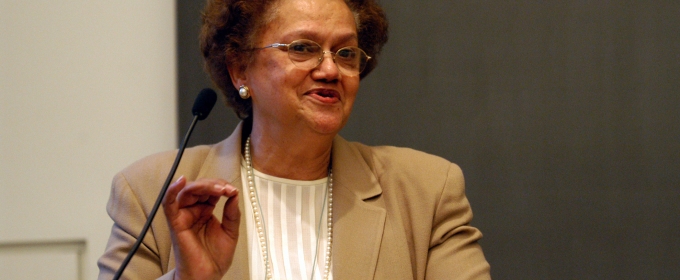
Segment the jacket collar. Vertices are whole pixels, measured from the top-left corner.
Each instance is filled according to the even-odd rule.
[[[333,225],[333,276],[337,279],[373,279],[376,267],[384,229],[386,213],[385,209],[370,203],[366,200],[382,195],[382,189],[371,167],[372,162],[370,158],[365,158],[356,147],[337,135],[333,144],[334,200]]]
[[[333,276],[337,279],[373,279],[384,229],[386,213],[385,209],[365,201],[382,195],[382,189],[373,171],[371,159],[363,156],[358,149],[340,136],[335,136],[332,155],[333,177],[333,249],[332,253],[333,265]],[[240,171],[243,130],[243,121],[228,138],[213,146],[206,159],[197,178],[224,178],[243,193],[244,189]],[[223,279],[249,279],[249,254],[247,248],[245,217],[242,216],[239,234],[241,240],[239,240],[232,265]],[[220,201],[214,211],[216,217],[221,217],[224,201]],[[240,197],[239,206],[242,214],[245,213],[244,202]]]

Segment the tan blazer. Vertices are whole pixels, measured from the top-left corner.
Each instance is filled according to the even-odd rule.
[[[490,279],[489,266],[478,243],[483,234],[469,224],[473,214],[464,192],[464,182],[462,173],[458,166],[441,158],[406,148],[386,147],[371,147],[356,143],[351,143],[338,136],[333,143],[334,200],[332,261],[334,279]],[[114,177],[107,210],[114,223],[105,253],[99,260],[100,274],[98,279],[111,279],[133,244],[140,231],[173,162],[176,152],[170,151],[146,157],[130,166]],[[242,191],[240,172],[242,129],[241,123],[230,137],[215,145],[194,147],[186,150],[175,177],[183,175],[190,181],[199,178],[223,178]],[[142,245],[124,272],[124,279],[139,279],[172,278],[174,258],[168,227],[163,211],[159,211]],[[240,236],[232,266],[223,279],[249,279],[249,255],[247,250],[246,227],[242,222]],[[219,202],[215,214],[221,218],[223,203]],[[241,212],[245,213],[241,202]]]

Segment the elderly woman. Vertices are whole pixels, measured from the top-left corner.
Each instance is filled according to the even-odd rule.
[[[288,0],[262,1],[214,0],[207,3],[200,43],[208,71],[229,104],[243,121],[227,139],[215,145],[195,147],[187,150],[177,173],[182,175],[169,188],[163,203],[163,213],[154,222],[140,249],[123,276],[127,279],[416,279],[489,279],[489,266],[478,243],[482,233],[469,225],[472,213],[464,192],[463,175],[457,166],[441,158],[408,149],[389,147],[373,147],[348,142],[337,135],[348,119],[361,81],[376,65],[376,57],[387,38],[387,22],[382,9],[372,0]],[[108,208],[114,224],[106,252],[99,261],[101,279],[108,279],[119,266],[140,231],[174,157],[174,151],[146,157],[115,176]]]

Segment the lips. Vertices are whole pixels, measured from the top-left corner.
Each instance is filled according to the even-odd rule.
[[[306,95],[308,95],[321,102],[326,103],[334,103],[340,101],[340,94],[336,90],[328,89],[315,89],[306,93]]]

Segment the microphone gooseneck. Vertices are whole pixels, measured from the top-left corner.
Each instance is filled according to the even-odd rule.
[[[215,91],[209,88],[205,88],[200,92],[195,101],[192,109],[192,113],[194,117],[192,122],[181,144],[172,167],[160,192],[154,206],[149,214],[146,222],[136,241],[114,276],[113,280],[118,280],[134,255],[139,248],[163,200],[163,198],[176,171],[184,151],[189,138],[196,124],[200,120],[204,120],[210,113],[216,102],[216,95]]]

